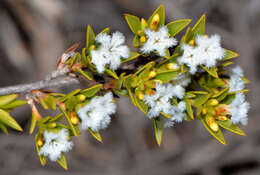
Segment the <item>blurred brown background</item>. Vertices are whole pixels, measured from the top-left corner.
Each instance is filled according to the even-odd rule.
[[[109,128],[102,132],[104,143],[100,145],[86,133],[74,140],[75,144],[73,151],[67,154],[69,169],[67,173],[55,163],[49,162],[45,168],[40,165],[33,142],[33,136],[28,135],[28,128],[31,114],[27,107],[15,110],[16,118],[25,130],[24,134],[11,131],[8,136],[0,133],[0,175],[57,175],[66,174],[81,175],[85,174],[94,175],[141,175],[145,174],[156,175],[260,175],[260,120],[258,116],[260,109],[259,87],[260,83],[260,0],[165,0],[48,0],[0,0],[0,87],[39,80],[49,72],[55,69],[55,63],[64,50],[74,43],[79,41],[83,47],[85,40],[85,32],[87,25],[91,23],[96,33],[106,27],[123,32],[126,35],[129,45],[133,36],[124,20],[123,13],[129,13],[148,18],[159,4],[165,4],[167,22],[178,19],[191,18],[196,21],[203,13],[207,13],[207,30],[209,34],[218,33],[222,36],[223,46],[232,50],[237,51],[241,56],[235,61],[244,68],[246,77],[251,80],[250,88],[251,92],[248,97],[252,107],[249,116],[249,124],[243,128],[248,135],[244,137],[225,132],[227,143],[226,147],[220,144],[203,128],[202,124],[197,121],[179,124],[173,128],[165,130],[163,143],[160,149],[156,146],[153,133],[152,122],[142,115],[140,111],[133,107],[128,99],[121,98],[118,103],[118,111]]]

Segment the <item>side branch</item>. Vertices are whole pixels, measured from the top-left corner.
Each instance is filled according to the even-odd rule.
[[[0,88],[0,95],[3,95],[15,93],[24,93],[29,92],[33,90],[48,88],[55,87],[60,87],[65,85],[78,84],[80,83],[78,79],[68,76],[63,76],[65,77],[60,77],[50,80],[43,80],[36,82],[27,84],[23,84],[11,86]]]

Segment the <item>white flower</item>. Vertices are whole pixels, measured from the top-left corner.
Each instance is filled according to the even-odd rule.
[[[175,85],[179,85],[183,87],[187,87],[191,81],[191,79],[189,75],[187,74],[188,73],[184,74],[183,73],[179,75],[173,79],[173,84]]]
[[[243,90],[245,86],[245,82],[244,81],[241,77],[243,77],[243,71],[241,67],[239,66],[237,66],[231,70],[230,73],[229,90],[229,92],[240,91],[238,90]]]
[[[207,67],[212,67],[216,65],[216,61],[221,60],[225,55],[225,51],[221,46],[221,39],[219,35],[215,34],[214,36],[208,37],[200,35],[199,34],[196,38],[196,43],[198,48],[202,49],[202,55],[203,55],[202,59],[204,63],[203,64]]]
[[[182,63],[187,65],[190,69],[190,73],[193,74],[198,71],[197,70],[197,66],[202,65],[204,65],[209,68],[215,66],[218,60],[221,60],[225,55],[225,50],[221,47],[219,35],[214,35],[210,37],[202,36],[200,35],[196,37],[196,47],[193,47],[189,45],[185,44],[182,45],[183,52],[182,56],[178,58],[179,63]]]
[[[72,149],[73,143],[70,141],[68,141],[69,134],[67,129],[63,128],[57,133],[50,131],[45,130],[43,134],[44,140],[44,144],[40,149],[39,151],[40,155],[47,156],[52,161],[56,161],[60,158],[61,154],[67,152]]]
[[[169,37],[168,32],[168,30],[166,26],[164,26],[160,28],[159,27],[158,31],[154,31],[149,29],[144,30],[147,37],[147,40],[143,46],[142,45],[141,51],[146,54],[147,54],[153,51],[157,51],[160,56],[166,56],[166,53],[167,49],[177,44],[177,40],[173,37]]]
[[[231,109],[229,110],[232,116],[231,118],[231,122],[235,124],[239,124],[240,123],[244,125],[246,125],[248,120],[247,115],[248,117],[248,112],[250,108],[250,104],[249,103],[245,101],[245,95],[242,93],[237,93],[235,98],[230,105],[231,105]]]
[[[174,97],[178,97],[179,99],[183,98],[185,90],[182,86],[179,85],[173,86],[172,85],[168,83],[169,84],[164,85],[157,83],[156,86],[156,93],[152,95],[145,95],[144,98],[144,102],[149,105],[150,109],[148,112],[147,116],[150,118],[156,117],[159,116],[160,112],[162,112],[166,114],[172,114],[173,107],[170,102],[171,98]]]
[[[122,33],[118,32],[114,32],[111,36],[105,33],[100,34],[96,37],[96,41],[100,44],[99,48],[96,50],[92,50],[91,53],[92,63],[96,66],[97,70],[99,73],[103,73],[105,69],[105,66],[108,65],[110,66],[110,69],[114,70],[118,68],[119,67],[121,62],[121,58],[128,58],[130,53],[129,48],[125,45],[123,45],[125,41],[125,38]]]
[[[171,118],[166,121],[164,125],[164,127],[169,127],[174,126],[172,125],[176,122],[178,123],[182,121],[185,116],[186,104],[184,101],[180,101],[182,102],[179,102],[177,106],[173,106],[173,108],[171,112],[172,112],[171,114]]]
[[[81,129],[86,130],[89,128],[94,131],[98,131],[98,130],[106,128],[109,124],[111,119],[110,115],[115,113],[116,111],[116,105],[113,101],[113,97],[111,91],[104,96],[102,97],[97,96],[92,99],[91,99],[90,103],[79,109],[77,113],[81,120]]]

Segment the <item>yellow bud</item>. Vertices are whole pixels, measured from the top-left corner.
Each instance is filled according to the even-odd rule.
[[[149,78],[151,78],[155,77],[157,73],[155,71],[151,71],[149,74]]]
[[[229,119],[225,116],[218,116],[218,119],[224,121],[228,120]]]
[[[148,25],[147,21],[143,18],[141,20],[141,25],[142,29],[145,29]]]
[[[43,146],[44,142],[45,141],[41,138],[40,137],[37,141],[37,145],[40,147]]]
[[[204,35],[204,37],[208,38],[208,35]]]
[[[219,127],[217,123],[215,122],[210,124],[210,128],[215,132],[217,132],[219,129]]]
[[[145,36],[141,36],[140,41],[143,43],[147,41],[145,40],[147,40]]]
[[[210,104],[211,106],[215,106],[219,104],[218,100],[214,99],[212,99],[211,101],[210,99]]]
[[[139,35],[140,35],[144,32],[142,30],[138,30],[137,33]]]
[[[138,99],[143,100],[144,96],[144,94],[142,93],[140,93],[137,95]]]
[[[152,30],[156,30],[159,22],[160,18],[159,14],[155,14],[152,19],[152,21],[150,25],[150,27]]]
[[[174,69],[174,65],[176,64],[173,63],[168,63],[166,66],[166,68],[172,70],[170,69]]]
[[[86,99],[86,96],[82,94],[78,95],[77,96],[78,100],[82,102],[83,101]]]
[[[58,125],[54,122],[50,122],[52,123],[48,123],[47,126],[50,128],[54,128]]]
[[[195,40],[191,40],[190,42],[189,40],[189,45],[194,46],[195,46]]]
[[[79,120],[77,116],[76,115],[72,115],[74,116],[71,116],[70,121],[71,119],[71,123],[74,125],[77,125],[79,122]]]
[[[202,114],[205,115],[207,114],[208,110],[205,108],[202,109]]]
[[[96,46],[95,45],[91,45],[90,48],[90,50],[95,50],[96,48]]]

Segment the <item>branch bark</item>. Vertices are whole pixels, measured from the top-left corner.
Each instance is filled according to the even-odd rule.
[[[70,76],[62,76],[64,77],[59,77],[54,79],[48,80],[43,80],[36,82],[25,84],[23,84],[11,86],[0,88],[0,95],[3,95],[15,93],[22,93],[31,92],[32,90],[48,88],[55,87],[61,87],[65,85],[79,84],[80,83],[78,79]]]

